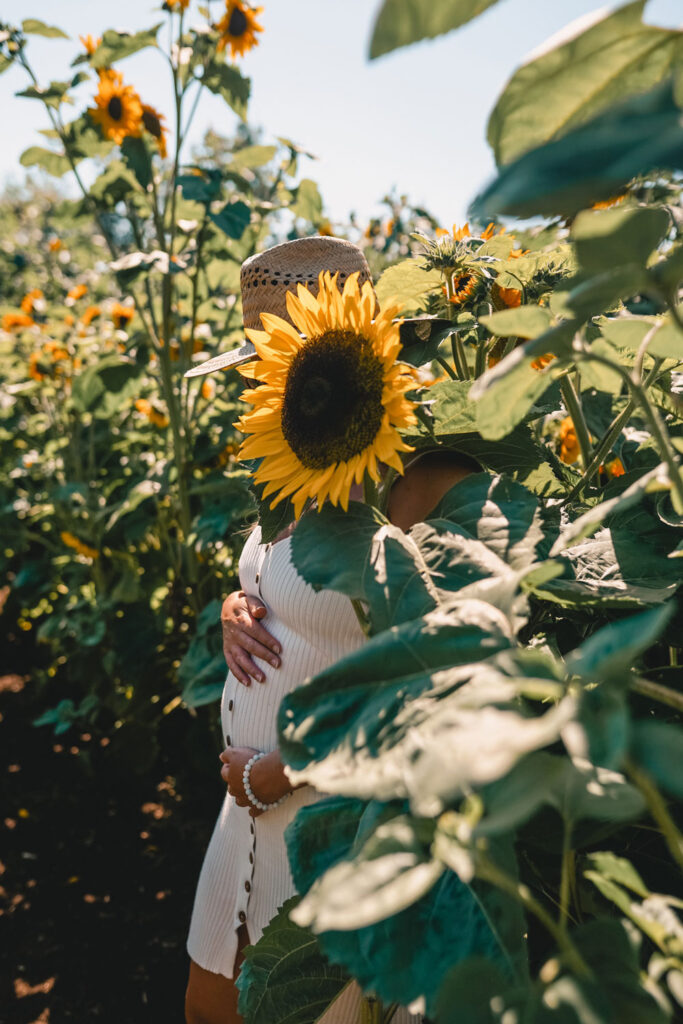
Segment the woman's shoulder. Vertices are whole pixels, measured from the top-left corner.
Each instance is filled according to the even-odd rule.
[[[406,465],[404,475],[396,480],[392,488],[387,512],[391,522],[406,531],[416,523],[424,520],[453,486],[468,475],[481,469],[475,460],[465,454],[442,448],[424,452],[415,457]]]

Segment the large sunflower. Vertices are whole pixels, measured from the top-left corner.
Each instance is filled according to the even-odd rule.
[[[256,20],[263,10],[262,6],[253,8],[240,0],[226,0],[226,13],[216,26],[220,34],[217,47],[220,52],[229,45],[232,58],[243,55],[250,49],[258,45],[257,32],[263,32],[263,27]]]
[[[99,87],[95,99],[96,106],[88,111],[93,120],[99,124],[105,137],[112,139],[119,146],[125,137],[130,136],[137,137],[141,135],[143,123],[143,109],[139,96],[132,86],[123,86],[123,75],[112,69],[106,69],[99,72]]]
[[[392,322],[399,308],[386,308],[373,320],[376,299],[370,281],[359,286],[357,273],[350,275],[340,293],[336,276],[324,271],[319,277],[317,298],[304,285],[287,294],[287,310],[294,326],[276,315],[261,313],[264,331],[246,330],[261,359],[240,369],[243,375],[262,383],[242,396],[254,407],[235,424],[248,436],[240,448],[241,459],[262,459],[254,479],[265,486],[263,497],[275,494],[271,508],[289,495],[298,519],[307,500],[316,497],[319,509],[326,499],[347,509],[351,484],[361,482],[366,471],[375,482],[380,479],[378,459],[402,473],[401,451],[411,451],[399,436],[399,430],[415,423],[414,405],[405,394],[417,384],[413,369],[396,361],[400,348],[398,324]]]

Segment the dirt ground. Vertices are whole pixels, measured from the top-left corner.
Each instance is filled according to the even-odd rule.
[[[57,738],[50,727],[35,728],[31,722],[38,714],[30,681],[19,675],[4,675],[0,680],[0,1024],[55,1024],[96,1021],[106,1024],[181,1024],[187,967],[184,945],[197,875],[223,792],[204,717],[193,720],[183,711],[169,716],[168,734],[161,738],[160,766],[143,778],[121,770],[121,762],[110,759],[107,740],[72,730]]]

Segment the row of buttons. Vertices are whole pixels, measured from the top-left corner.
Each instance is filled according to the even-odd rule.
[[[252,867],[252,873],[253,871],[254,855],[253,848],[255,833],[255,827],[253,821],[250,824],[250,833],[252,837],[252,850],[249,854],[249,862]],[[240,923],[244,924],[248,918],[245,910],[239,910],[237,917]],[[250,880],[244,880],[244,889],[248,895],[251,891],[251,884]]]

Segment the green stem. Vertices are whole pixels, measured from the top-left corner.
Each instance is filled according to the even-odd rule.
[[[451,379],[455,380],[459,379],[457,374],[450,365],[445,358],[438,355],[436,357],[437,361],[447,373]]]
[[[584,474],[591,461],[591,447],[589,434],[582,408],[580,398],[574,383],[568,375],[561,380],[560,387],[563,400],[573,423],[581,454],[581,458]]]
[[[644,696],[646,696],[660,703],[676,709],[678,712],[683,713],[683,694],[663,685],[640,677],[635,677],[629,683],[629,689]],[[675,651],[675,648],[670,648],[670,651]]]
[[[672,855],[681,869],[683,869],[683,837],[676,826],[669,812],[665,801],[658,789],[648,774],[641,770],[629,757],[625,765],[626,771],[644,798],[652,817],[658,825]]]
[[[476,350],[474,374],[475,378],[479,377],[484,373],[487,368],[487,360],[489,348],[489,338],[483,338],[478,341]]]
[[[360,1024],[382,1024],[383,1020],[383,1006],[381,1001],[375,997],[371,996],[367,996],[362,999],[360,1011]]]
[[[451,344],[454,363],[462,380],[470,380],[470,373],[462,341],[457,333],[451,333]]]
[[[579,976],[590,977],[592,972],[565,930],[559,926],[548,912],[534,897],[526,885],[520,883],[497,867],[492,861],[480,855],[477,859],[476,875],[506,892],[520,903],[541,922],[553,937],[568,966]]]
[[[351,603],[362,631],[367,636],[369,636],[370,630],[370,623],[362,603],[359,599],[351,598]]]
[[[683,514],[683,478],[676,454],[663,420],[655,406],[651,403],[643,386],[632,381],[630,385],[633,395],[640,406],[649,424],[652,435],[660,455],[667,465],[669,472],[674,508],[678,514]]]
[[[631,398],[625,407],[614,419],[594,450],[592,458],[581,478],[574,486],[562,503],[567,504],[580,494],[596,473],[603,462],[605,457],[611,450],[615,441],[620,435],[624,427],[630,419],[636,407],[635,399]],[[659,360],[651,370],[643,383],[644,387],[648,386],[655,377],[661,363]]]
[[[571,842],[573,823],[565,818],[564,822],[561,870],[559,915],[559,925],[562,930],[566,931],[569,914],[571,879],[574,868],[574,852],[571,847]]]

